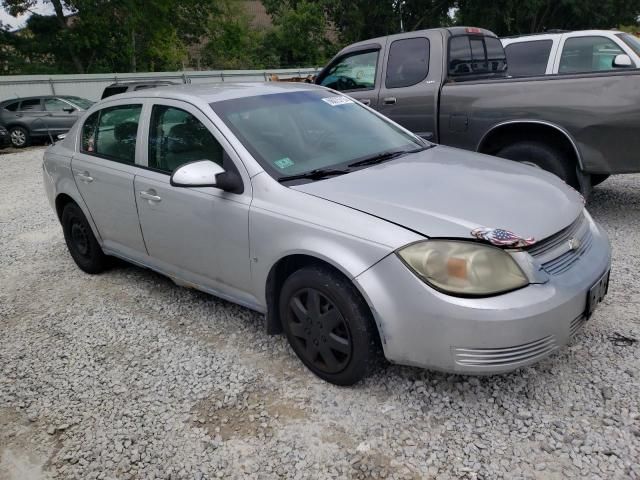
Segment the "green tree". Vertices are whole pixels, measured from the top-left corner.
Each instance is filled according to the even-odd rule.
[[[219,13],[219,0],[106,0],[99,2],[92,0],[49,0],[56,14],[47,20],[32,16],[23,35],[33,37],[33,42],[20,42],[20,49],[26,59],[45,54],[60,71],[71,72],[69,66],[78,73],[91,72],[172,69],[180,68],[188,45],[200,40],[207,32],[210,19]],[[35,5],[36,0],[3,0],[3,6],[12,15],[23,13]],[[65,16],[65,11],[75,12],[72,18]]]
[[[494,0],[489,6],[485,0],[457,0],[458,9],[456,21],[460,24],[485,27],[500,35],[535,33],[550,29],[609,29],[621,24],[634,24],[640,16],[640,2],[636,0]]]
[[[262,40],[262,55],[272,61],[276,59],[280,67],[291,67],[315,65],[322,65],[335,51],[335,47],[327,35],[329,25],[322,2],[306,0],[290,1],[286,0],[281,2],[264,2],[273,19],[274,27],[266,32]]]

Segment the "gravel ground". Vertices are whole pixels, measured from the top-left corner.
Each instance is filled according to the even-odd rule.
[[[67,253],[61,231],[42,190],[40,168],[42,148],[0,156],[0,471],[1,480],[149,478],[178,479],[243,478],[525,478],[548,479],[575,478],[640,478],[640,342],[629,345],[615,339],[617,334],[640,339],[639,303],[640,237],[640,174],[611,178],[595,191],[588,207],[609,233],[615,249],[610,295],[572,345],[535,366],[508,375],[479,378],[439,374],[413,368],[388,366],[355,388],[340,388],[320,381],[303,368],[282,337],[266,336],[260,315],[221,300],[177,286],[158,274],[123,264],[97,277],[81,273]]]

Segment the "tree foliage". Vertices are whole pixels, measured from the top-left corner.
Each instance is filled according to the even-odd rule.
[[[637,24],[640,16],[640,1],[634,0],[493,0],[489,9],[486,0],[458,0],[457,22],[461,24],[479,26],[490,29],[499,35],[510,35],[540,32],[551,29],[566,29],[570,30],[591,29],[611,29],[623,24]]]
[[[72,73],[177,70],[187,67],[231,69],[322,65],[342,46],[359,40],[406,31],[456,24],[486,27],[500,35],[519,34],[555,29],[610,28],[625,24],[630,31],[639,31],[640,0],[456,0],[262,0],[272,20],[272,27],[261,30],[253,27],[240,0],[0,0],[0,5],[13,16],[24,13],[43,1],[50,4],[55,14],[49,17],[32,15],[27,22],[27,28],[15,35],[0,27],[0,67],[4,73]],[[72,17],[65,16],[65,12],[75,12]]]

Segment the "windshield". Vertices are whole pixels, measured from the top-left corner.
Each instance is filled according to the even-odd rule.
[[[90,100],[75,96],[64,96],[60,97],[62,98],[85,110],[89,109],[95,102],[90,101]]]
[[[620,39],[626,43],[636,54],[640,56],[640,38],[630,34],[626,33],[622,33],[617,35]]]
[[[211,104],[212,108],[268,173],[277,179],[322,169],[346,167],[358,160],[391,151],[408,151],[425,146],[421,140],[382,119],[351,99],[326,90],[279,93],[227,100]]]

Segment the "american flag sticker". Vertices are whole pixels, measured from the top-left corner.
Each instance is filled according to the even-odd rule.
[[[532,245],[537,241],[532,237],[523,238],[508,230],[483,227],[472,230],[471,234],[476,238],[487,241],[492,244],[498,246],[524,247]]]

